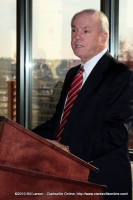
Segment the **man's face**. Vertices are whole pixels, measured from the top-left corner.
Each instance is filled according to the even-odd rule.
[[[96,55],[106,47],[105,45],[105,41],[107,38],[107,37],[105,38],[106,33],[102,32],[101,33],[99,22],[98,24],[97,16],[88,14],[89,13],[82,13],[75,18],[72,24],[72,31],[71,40],[71,44],[74,54],[80,58],[84,63]]]

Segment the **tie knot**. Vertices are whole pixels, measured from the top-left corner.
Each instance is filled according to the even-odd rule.
[[[81,66],[79,70],[79,72],[81,75],[84,71],[84,66]]]

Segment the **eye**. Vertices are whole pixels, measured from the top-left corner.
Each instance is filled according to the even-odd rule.
[[[73,33],[77,31],[73,28],[71,31],[72,31]]]
[[[84,30],[84,33],[90,33],[92,31],[88,30]]]

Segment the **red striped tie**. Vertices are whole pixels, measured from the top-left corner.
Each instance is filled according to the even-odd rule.
[[[61,139],[66,123],[70,113],[72,107],[76,98],[77,97],[80,90],[82,86],[83,78],[83,74],[84,68],[82,67],[80,67],[80,69],[78,73],[74,78],[72,83],[70,87],[70,89],[68,93],[66,102],[63,113],[60,126],[57,136],[56,140],[59,142]]]

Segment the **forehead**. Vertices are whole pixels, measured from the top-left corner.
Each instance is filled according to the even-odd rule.
[[[93,26],[97,24],[98,24],[98,19],[96,14],[85,13],[81,13],[77,15],[76,15],[73,20],[72,22],[72,26],[77,26],[78,24],[82,25],[81,24],[84,26]]]

